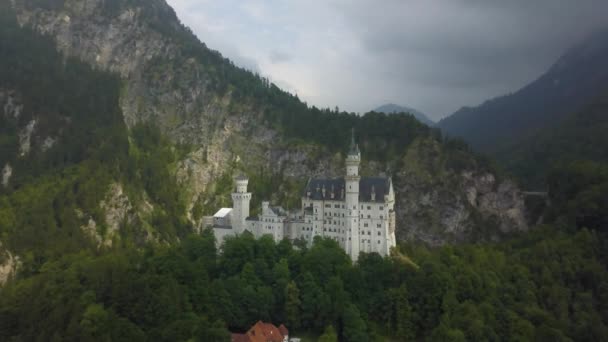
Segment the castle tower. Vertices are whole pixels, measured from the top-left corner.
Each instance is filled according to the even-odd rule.
[[[239,234],[243,233],[246,228],[246,220],[250,213],[250,202],[252,195],[251,193],[247,192],[248,178],[242,175],[235,177],[235,183],[236,189],[234,193],[232,193],[233,206],[232,223],[233,229],[235,229],[236,233]]]
[[[347,234],[346,251],[353,261],[357,261],[360,252],[359,221],[359,185],[360,183],[359,168],[361,160],[361,155],[358,146],[355,142],[354,129],[352,131],[351,145],[346,160],[346,175],[345,180],[346,192],[345,201],[347,218],[346,216]]]

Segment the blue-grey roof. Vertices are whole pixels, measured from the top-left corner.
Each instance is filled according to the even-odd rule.
[[[275,206],[277,207],[270,207],[270,209],[275,215],[280,216],[287,216],[287,212],[281,207],[279,206]]]
[[[312,178],[309,181],[305,189],[303,196],[308,197],[314,200],[332,200],[331,194],[333,189],[334,196],[333,199],[339,201],[344,200],[345,184],[344,178]],[[384,202],[384,195],[388,195],[390,188],[390,182],[389,178],[381,177],[362,177],[360,181],[359,190],[359,201],[366,202],[372,202],[372,192],[376,193],[374,202]],[[325,196],[323,196],[323,188],[325,188]]]

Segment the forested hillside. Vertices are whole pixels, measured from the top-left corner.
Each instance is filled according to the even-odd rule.
[[[578,230],[574,226],[547,226],[507,243],[492,245],[467,245],[429,249],[421,246],[405,245],[393,257],[382,259],[376,254],[364,255],[354,267],[345,253],[333,240],[317,240],[312,248],[294,249],[287,240],[277,244],[270,238],[255,239],[247,234],[227,241],[221,253],[216,251],[213,237],[208,233],[190,237],[173,247],[148,248],[142,251],[127,250],[98,254],[83,252],[66,256],[48,263],[36,274],[10,284],[0,291],[0,338],[23,340],[50,339],[60,341],[101,340],[124,341],[228,341],[228,331],[243,331],[259,319],[287,324],[293,336],[331,336],[332,329],[340,341],[399,341],[417,339],[456,341],[474,340],[597,341],[608,337],[608,272],[606,268],[608,242],[604,232],[583,228]]]
[[[563,119],[555,123],[532,137],[525,139],[513,146],[499,151],[495,154],[499,162],[510,172],[514,174],[530,189],[546,189],[547,177],[552,168],[560,168],[564,165],[576,161],[588,160],[597,162],[608,161],[608,105],[608,91],[603,91],[598,97],[581,109],[568,115]]]
[[[169,170],[180,150],[163,139],[158,129],[143,125],[134,127],[129,136],[119,105],[120,80],[117,76],[93,70],[90,66],[73,59],[66,59],[57,52],[52,41],[30,30],[19,28],[9,9],[3,8],[1,13],[0,90],[4,111],[0,117],[0,165],[4,166],[2,186],[0,190],[0,248],[19,258],[20,271],[25,275],[37,272],[44,263],[67,253],[112,246],[143,245],[145,241],[173,241],[193,231],[185,216],[185,203]],[[117,199],[110,189],[121,190]]]
[[[428,117],[428,116],[421,112],[412,108],[401,106],[394,104],[386,104],[381,106],[373,110],[376,112],[389,114],[402,113],[408,113],[412,115],[419,121],[431,127],[435,125],[435,122]]]
[[[478,106],[463,108],[439,122],[438,126],[448,135],[465,139],[477,150],[492,154],[498,150],[506,148],[536,134],[540,130],[551,126],[556,122],[562,120],[565,116],[577,111],[597,97],[600,92],[608,87],[608,31],[603,30],[594,34],[584,41],[568,50],[550,69],[536,80],[516,92],[489,100]]]

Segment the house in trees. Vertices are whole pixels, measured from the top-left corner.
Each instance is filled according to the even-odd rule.
[[[288,330],[284,325],[280,325],[278,328],[274,325],[270,323],[266,323],[259,320],[255,325],[250,328],[246,333],[242,334],[235,333],[231,334],[231,341],[234,342],[289,342],[289,334]]]

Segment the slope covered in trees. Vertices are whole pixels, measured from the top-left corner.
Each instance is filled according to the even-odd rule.
[[[477,107],[463,108],[439,122],[438,126],[448,135],[463,138],[477,150],[492,153],[498,149],[507,147],[535,134],[541,129],[552,126],[554,122],[561,120],[566,115],[579,110],[597,96],[599,92],[608,86],[608,30],[596,33],[580,44],[571,48],[544,74],[533,82],[514,93],[489,100]]]
[[[415,109],[408,107],[398,105],[394,104],[385,104],[373,110],[373,111],[383,113],[389,114],[402,113],[407,113],[412,115],[419,121],[431,127],[437,124],[432,120],[425,114]]]
[[[12,283],[0,290],[0,338],[24,340],[50,339],[65,341],[91,340],[172,341],[179,340],[228,341],[227,331],[243,331],[260,319],[287,324],[294,336],[301,332],[322,334],[330,325],[342,341],[366,341],[423,339],[438,340],[534,340],[538,341],[601,340],[608,336],[608,274],[605,261],[608,244],[605,236],[586,229],[569,233],[546,227],[528,236],[500,245],[445,247],[431,250],[417,246],[401,246],[409,261],[403,255],[384,259],[375,254],[364,255],[354,267],[341,248],[331,240],[318,240],[312,248],[296,250],[287,241],[276,244],[268,237],[257,240],[248,234],[228,241],[221,253],[217,253],[212,235],[192,236],[175,246],[97,254],[85,252],[67,255],[48,263],[36,274]]]
[[[546,187],[547,175],[552,168],[561,167],[566,164],[581,160],[588,160],[597,162],[608,161],[608,114],[608,91],[604,91],[591,102],[581,109],[568,115],[563,119],[555,123],[532,137],[525,139],[513,146],[499,151],[495,154],[499,163],[516,176],[529,188],[538,188],[542,189]]]

